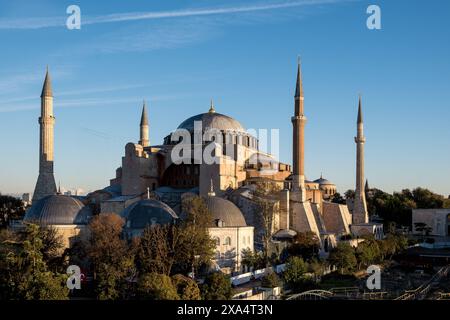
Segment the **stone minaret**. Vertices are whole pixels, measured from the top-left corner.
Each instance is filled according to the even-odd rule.
[[[39,174],[33,197],[33,201],[36,201],[46,196],[56,194],[57,190],[54,175],[54,128],[55,118],[53,114],[53,96],[50,75],[47,68],[46,75],[41,95],[41,116],[39,117],[40,133],[40,145],[39,168]]]
[[[298,197],[297,201],[304,202],[306,198],[305,178],[304,169],[304,129],[307,119],[304,113],[304,99],[301,72],[301,66],[299,61],[298,67],[295,97],[295,114],[291,119],[293,126],[293,165],[292,188],[293,192],[297,193]]]
[[[356,176],[356,184],[354,204],[353,215],[353,223],[356,224],[369,223],[368,214],[365,195],[364,182],[364,147],[365,139],[363,131],[363,120],[362,116],[361,95],[359,98],[358,114],[357,123],[357,135],[355,138],[355,142],[357,146]]]
[[[144,100],[143,105],[140,126],[140,137],[139,144],[145,147],[149,146],[150,142],[149,141],[149,127],[147,111],[146,103]]]

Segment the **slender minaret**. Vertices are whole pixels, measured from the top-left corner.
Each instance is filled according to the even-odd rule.
[[[47,67],[46,75],[41,95],[41,116],[39,117],[40,133],[40,145],[39,168],[39,174],[33,197],[33,201],[36,201],[46,196],[56,194],[57,190],[54,175],[54,128],[55,118],[53,114],[53,96],[50,75]]]
[[[304,169],[304,130],[307,119],[304,113],[304,99],[301,72],[301,65],[299,59],[296,86],[295,97],[295,114],[291,119],[293,126],[293,168],[292,191],[300,194],[297,201],[304,202],[306,198],[305,178]]]
[[[147,109],[145,100],[144,99],[141,118],[140,127],[140,137],[139,144],[145,147],[149,146],[150,142],[149,141],[149,125],[148,120]]]
[[[359,98],[358,112],[357,125],[357,135],[355,138],[355,142],[357,146],[356,177],[356,184],[354,204],[353,215],[353,223],[356,224],[369,223],[368,214],[365,195],[364,182],[364,147],[365,139],[363,131],[363,122],[361,100],[361,95]]]

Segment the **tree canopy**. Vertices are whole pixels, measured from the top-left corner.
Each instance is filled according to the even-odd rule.
[[[4,231],[0,236],[0,299],[48,300],[62,300],[67,299],[69,291],[66,285],[67,275],[51,271],[48,266],[44,254],[46,250],[42,236],[43,234],[37,225],[30,224],[26,228],[25,232],[19,235]]]

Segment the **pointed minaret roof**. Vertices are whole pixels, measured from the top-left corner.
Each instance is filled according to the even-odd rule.
[[[213,101],[211,98],[210,105],[209,113],[215,113],[215,109],[214,106]]]
[[[41,99],[43,97],[51,97],[53,96],[52,92],[51,79],[49,72],[48,65],[47,67],[46,74],[42,91],[41,95]]]
[[[362,111],[361,95],[359,95],[358,113],[357,123],[361,123],[363,122]]]
[[[368,179],[366,179],[365,186],[365,190],[366,192],[370,190],[369,183],[368,184]]]
[[[303,97],[303,89],[301,71],[301,65],[300,56],[298,59],[298,68],[296,84],[295,98],[299,97]]]
[[[143,102],[143,105],[141,119],[140,125],[142,126],[144,125],[148,125],[148,121],[147,106],[145,99]]]

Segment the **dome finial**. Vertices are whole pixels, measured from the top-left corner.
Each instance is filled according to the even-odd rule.
[[[320,179],[323,179],[323,173],[321,171],[321,174]]]
[[[215,196],[214,188],[213,184],[213,180],[211,177],[210,184],[210,193],[209,191],[208,196],[213,197]]]
[[[210,105],[209,113],[215,113],[215,109],[214,106],[213,101],[211,98]]]

